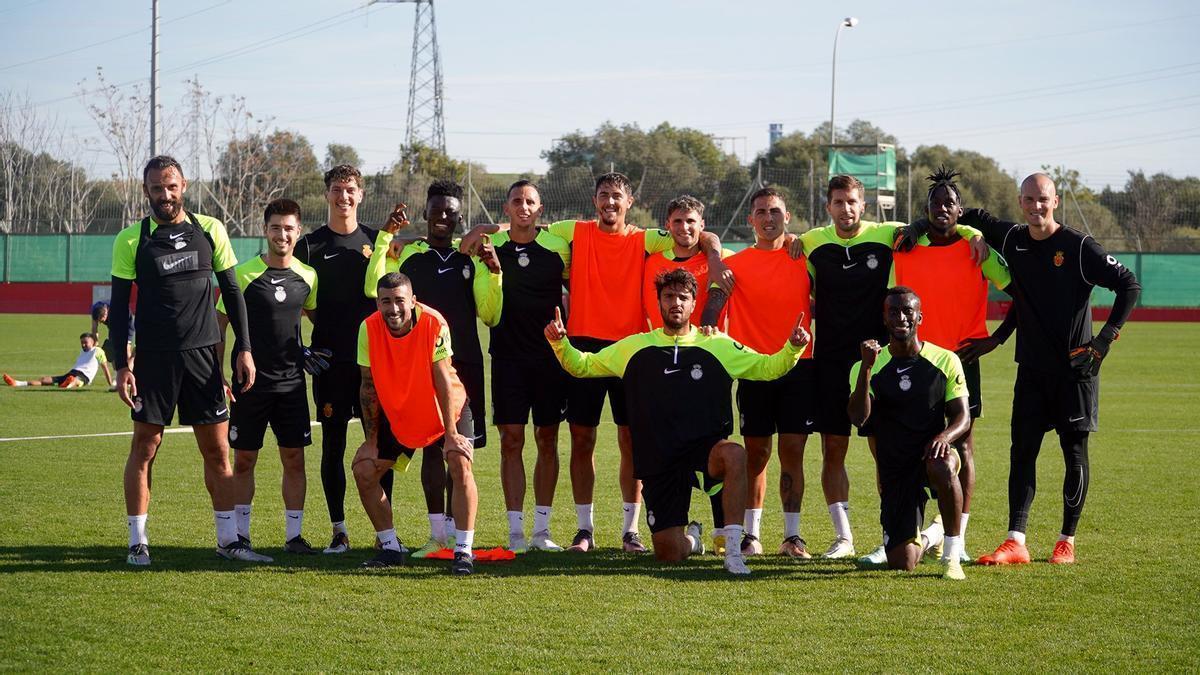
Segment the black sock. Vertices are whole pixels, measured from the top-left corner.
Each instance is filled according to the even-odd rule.
[[[344,503],[346,488],[346,480],[344,458],[346,446],[347,421],[325,421],[321,423],[322,429],[321,481],[331,522],[340,522],[345,520]]]
[[[1071,432],[1060,435],[1060,444],[1062,448],[1066,465],[1063,488],[1063,524],[1061,534],[1069,536],[1074,536],[1086,499],[1090,478],[1090,466],[1088,458],[1088,432]]]

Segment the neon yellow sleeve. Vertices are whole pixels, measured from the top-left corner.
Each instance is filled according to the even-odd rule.
[[[550,343],[556,356],[566,372],[572,376],[581,378],[622,377],[631,357],[646,344],[646,334],[638,334],[625,338],[594,353],[580,352],[565,338]]]
[[[723,334],[717,334],[704,344],[705,348],[712,352],[725,367],[732,378],[752,380],[775,380],[785,375],[794,367],[804,350],[793,346],[789,340],[777,353],[769,355],[761,354]]]
[[[438,337],[435,343],[432,358],[433,363],[452,357],[453,353],[452,348],[450,331],[447,323],[441,321],[439,325],[440,328]]]
[[[135,253],[140,233],[140,223],[135,223],[121,230],[114,239],[113,248],[111,276],[131,280],[136,279]]]
[[[666,230],[658,229],[645,231],[644,238],[645,252],[651,255],[669,250],[674,247],[674,240]]]
[[[212,265],[214,272],[221,272],[238,264],[226,229],[220,220],[210,216],[195,214],[197,220],[213,241],[214,247]]]
[[[379,279],[391,270],[387,269],[388,259],[387,255],[393,235],[385,230],[380,230],[377,235],[371,257],[364,275],[364,283],[363,292],[366,297],[377,298],[377,286]]]
[[[567,242],[572,242],[577,221],[573,220],[566,220],[553,223],[548,226],[548,232],[562,239]]]
[[[490,327],[497,326],[501,316],[503,300],[502,285],[502,273],[492,273],[480,259],[474,257],[473,261],[475,269],[473,284],[473,293],[477,309],[477,314],[484,324]]]
[[[1004,289],[1010,284],[1012,280],[1010,271],[1004,258],[996,251],[992,249],[991,254],[982,264],[980,268],[985,277],[998,289]]]
[[[370,357],[368,331],[365,319],[359,326],[357,344],[357,364],[364,367],[370,367]]]

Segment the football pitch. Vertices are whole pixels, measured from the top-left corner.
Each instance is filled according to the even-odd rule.
[[[143,570],[125,564],[127,531],[120,483],[130,437],[100,434],[130,431],[128,411],[101,381],[81,390],[0,388],[0,439],[91,434],[82,438],[0,441],[0,597],[0,669],[26,671],[215,670],[750,671],[960,671],[1195,670],[1200,667],[1200,565],[1194,526],[1200,511],[1200,324],[1130,323],[1104,366],[1099,432],[1091,440],[1091,488],[1077,543],[1077,565],[1046,564],[1060,525],[1063,464],[1055,437],[1048,434],[1039,465],[1039,490],[1027,532],[1034,564],[1013,568],[966,567],[966,582],[944,581],[936,564],[924,564],[913,573],[862,571],[842,561],[795,561],[772,555],[750,558],[751,578],[732,579],[712,554],[673,567],[618,551],[620,517],[615,432],[602,424],[597,452],[596,553],[583,555],[531,553],[505,564],[479,564],[470,578],[451,578],[444,563],[416,561],[401,569],[378,572],[358,569],[370,552],[372,532],[351,481],[346,500],[352,551],[342,556],[294,556],[281,552],[284,531],[278,456],[269,445],[259,463],[252,535],[258,549],[277,561],[267,565],[222,561],[214,556],[213,518],[191,433],[167,434],[156,461],[149,531],[154,563]],[[1014,372],[1011,341],[983,361],[984,417],[976,427],[978,480],[966,548],[975,558],[1001,543],[1006,525],[1009,408]],[[61,373],[72,365],[87,316],[0,315],[0,369],[21,377]],[[508,540],[498,473],[498,440],[493,426],[487,447],[475,453],[480,500],[476,547],[500,546]],[[852,440],[850,459],[852,522],[860,554],[874,548],[880,537],[872,461],[863,439]],[[818,553],[833,537],[821,492],[819,443],[813,437],[807,451],[802,534]],[[396,479],[396,531],[409,546],[421,546],[428,534],[417,465]],[[329,541],[316,440],[306,454],[308,482],[304,535],[316,546]],[[560,434],[561,470],[552,525],[557,541],[569,540],[575,529],[568,471],[568,434]],[[777,463],[771,462],[763,544],[772,553],[782,537]],[[710,527],[708,502],[694,497],[692,514]],[[527,475],[534,456],[531,433],[526,450]],[[533,507],[531,483],[526,500],[527,527]],[[362,437],[355,423],[349,453]]]

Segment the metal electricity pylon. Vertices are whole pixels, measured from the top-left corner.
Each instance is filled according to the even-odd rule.
[[[373,0],[382,3],[407,3],[416,5],[412,44],[412,55],[406,127],[406,150],[419,144],[445,152],[445,137],[443,107],[443,78],[437,39],[433,0]]]

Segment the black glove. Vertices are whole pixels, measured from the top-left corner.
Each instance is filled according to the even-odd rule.
[[[919,239],[928,231],[929,227],[928,221],[924,217],[910,224],[897,228],[895,239],[893,243],[894,250],[901,252],[907,252],[912,250],[916,246]]]
[[[316,349],[312,349],[302,346],[302,353],[304,360],[304,368],[307,373],[315,376],[322,373],[330,368],[330,361],[332,354],[331,350],[320,348]]]
[[[1070,368],[1079,379],[1087,379],[1097,376],[1104,358],[1109,351],[1111,344],[1118,336],[1116,329],[1105,326],[1093,340],[1086,344],[1073,349],[1069,353],[1069,360]]]

